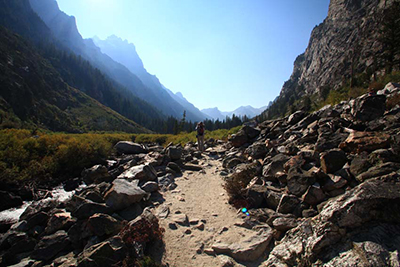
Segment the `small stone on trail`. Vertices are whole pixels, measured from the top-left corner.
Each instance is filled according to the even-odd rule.
[[[187,229],[183,232],[186,234],[190,234],[193,232],[189,229]]]
[[[218,214],[217,213],[213,213],[212,216],[217,217],[218,217]]]
[[[203,231],[205,227],[204,223],[200,223],[200,224],[196,226],[196,228],[202,231]]]
[[[204,253],[208,255],[215,255],[214,250],[211,248],[207,248],[203,250]]]
[[[171,221],[168,225],[170,229],[174,230],[178,229],[176,224],[172,222]]]
[[[195,218],[194,219],[190,219],[189,222],[191,225],[194,225],[199,223],[199,219]]]
[[[183,202],[186,200],[181,196],[176,196],[176,199],[180,200],[179,201]]]
[[[219,231],[218,233],[221,234],[224,232],[229,230],[229,228],[227,227],[222,227]]]

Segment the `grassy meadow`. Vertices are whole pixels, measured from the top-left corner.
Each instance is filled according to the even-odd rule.
[[[175,144],[184,144],[190,141],[196,142],[196,132],[182,133],[177,135],[163,134],[138,134],[116,133],[95,133],[75,134],[44,132],[19,129],[6,129],[0,131],[0,182],[12,183],[31,182],[37,183],[44,182],[51,182],[58,183],[62,180],[79,176],[83,169],[104,162],[113,152],[113,146],[119,141],[125,140],[140,143],[156,143],[165,146],[171,142]],[[230,134],[237,132],[241,126],[226,130],[223,129],[210,132],[206,130],[206,139],[210,138],[226,140]]]

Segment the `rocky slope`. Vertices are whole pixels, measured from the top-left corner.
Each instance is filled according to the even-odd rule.
[[[266,251],[263,266],[398,266],[400,262],[398,257],[400,241],[389,237],[397,234],[400,229],[400,214],[398,208],[400,201],[400,85],[391,83],[375,95],[364,95],[348,102],[343,102],[333,107],[329,106],[310,114],[299,111],[279,120],[264,121],[256,128],[246,126],[230,139],[233,147],[226,155],[223,164],[231,174],[226,178],[225,187],[231,197],[230,202],[236,206],[250,208],[250,214],[243,226],[254,229],[272,230],[273,240],[270,244],[270,252]],[[217,245],[213,248],[216,253],[221,252],[221,248]]]
[[[293,72],[290,78],[284,85],[278,98],[275,102],[285,102],[294,101],[305,95],[322,94],[327,90],[336,89],[343,85],[343,82],[352,78],[355,84],[355,75],[363,73],[368,78],[372,78],[373,74],[380,75],[384,69],[385,63],[383,56],[382,43],[379,41],[382,27],[382,11],[391,6],[394,1],[378,0],[365,0],[361,1],[343,0],[331,0],[328,15],[324,22],[314,28],[306,51],[295,59]],[[264,116],[268,118],[271,114],[264,112]],[[273,107],[277,107],[276,103]]]

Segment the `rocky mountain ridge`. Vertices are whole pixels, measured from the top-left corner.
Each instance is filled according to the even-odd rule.
[[[362,1],[342,0],[331,0],[327,18],[319,25],[314,28],[311,34],[309,43],[304,53],[298,56],[295,61],[292,75],[284,84],[279,96],[274,102],[271,111],[262,113],[263,118],[270,118],[274,116],[281,115],[288,111],[283,107],[288,103],[292,104],[306,95],[316,95],[322,98],[325,93],[339,88],[349,82],[355,86],[366,86],[358,83],[358,75],[371,82],[376,76],[384,73],[386,64],[381,40],[383,15],[383,11],[392,7],[396,0],[366,0]]]

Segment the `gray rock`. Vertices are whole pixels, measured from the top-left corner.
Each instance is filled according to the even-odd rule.
[[[384,175],[389,174],[389,173],[398,171],[400,168],[400,163],[387,162],[376,166],[374,166],[369,169],[365,172],[355,177],[360,182],[366,181],[365,180]]]
[[[182,153],[182,148],[177,146],[171,146],[167,148],[167,154],[171,159],[171,160],[175,161],[181,159]]]
[[[264,164],[262,171],[262,175],[268,179],[266,180],[276,180],[276,174],[279,172],[283,172],[284,170],[284,165],[290,158],[289,156],[282,154],[278,154],[272,158],[270,162]]]
[[[248,147],[245,151],[245,153],[252,157],[254,159],[259,159],[264,158],[268,150],[264,142],[257,142],[259,143],[254,143]]]
[[[167,165],[167,167],[171,169],[176,173],[182,173],[182,171],[178,164],[177,164],[174,162],[169,162]]]
[[[267,247],[272,239],[272,230],[267,230],[269,231],[265,231],[261,234],[253,236],[238,243],[234,243],[229,245],[222,243],[215,243],[212,248],[216,254],[226,254],[239,261],[254,261],[258,259],[265,251]]]
[[[201,171],[203,168],[200,166],[196,164],[187,163],[182,166],[185,170],[196,171]]]
[[[385,110],[385,108],[386,96],[382,95],[372,95],[370,96],[363,96],[356,99],[355,104],[351,112],[353,116],[359,120],[364,121],[370,121],[380,117],[384,114]]]
[[[312,205],[316,205],[322,202],[325,198],[326,197],[323,191],[319,186],[315,186],[313,185],[312,187],[311,185],[303,196],[303,201],[308,204]]]
[[[350,168],[350,172],[355,176],[357,176],[362,173],[366,171],[372,166],[366,157],[359,155],[358,155],[351,161]]]
[[[31,256],[32,259],[41,260],[49,260],[53,258],[60,252],[67,248],[70,243],[68,236],[66,232],[62,230],[60,230],[55,233],[55,234],[43,237],[36,246]]]
[[[98,236],[108,236],[116,234],[122,229],[123,225],[121,222],[110,216],[105,214],[94,214],[88,219],[87,224],[88,229],[95,235]]]
[[[279,204],[280,200],[281,199],[283,194],[282,193],[270,190],[269,190],[265,192],[264,196],[266,200],[266,204],[268,208],[275,210],[276,210]]]
[[[222,163],[224,168],[226,168],[231,169],[240,164],[244,163],[244,160],[242,158],[234,157],[227,157],[225,158],[224,158]]]
[[[133,204],[141,201],[144,197],[148,196],[148,193],[142,190],[138,185],[138,180],[131,182],[127,180],[118,178],[113,181],[113,185],[109,191],[105,194],[104,198],[108,207],[112,208],[114,211],[121,210]]]
[[[96,266],[113,266],[119,263],[125,258],[126,254],[126,247],[124,246],[122,241],[117,242],[112,240],[111,241],[107,241],[96,244],[84,250],[78,257],[78,263],[77,267]]]
[[[170,219],[171,220],[176,223],[183,226],[189,226],[189,223],[188,218],[185,214],[181,213],[182,214],[174,214],[169,217]]]
[[[50,218],[45,229],[45,232],[47,235],[52,234],[60,230],[64,230],[66,231],[74,224],[76,220],[72,218],[70,213],[68,212],[59,212],[54,214],[50,217]]]
[[[296,197],[297,196],[284,194],[281,199],[278,206],[276,211],[284,214],[291,213],[297,208],[300,203],[300,200]]]
[[[157,173],[153,166],[146,164],[142,164],[144,165],[140,165],[132,167],[118,176],[118,179],[134,180],[138,180],[143,182],[148,181],[156,181],[157,177]]]
[[[147,151],[144,146],[143,146],[140,144],[128,141],[119,141],[114,147],[117,151],[118,153],[125,154],[134,154],[147,153]]]
[[[299,197],[303,195],[305,193],[309,186],[315,183],[315,178],[310,172],[306,172],[298,168],[291,168],[289,172],[287,178],[287,187],[290,193],[291,193]]]
[[[297,111],[293,113],[288,117],[287,123],[290,125],[293,125],[297,123],[304,118],[307,114],[306,112],[302,111]]]
[[[232,145],[233,146],[237,148],[242,146],[248,142],[249,140],[249,138],[247,134],[243,131],[239,131],[238,133],[234,134],[233,134],[229,137],[229,141]]]
[[[159,188],[158,183],[153,181],[148,181],[150,182],[146,182],[143,186],[140,187],[146,192],[151,193],[157,191]]]
[[[284,232],[293,228],[297,226],[299,223],[295,218],[279,217],[272,221],[272,225],[276,230]]]
[[[77,209],[72,212],[72,216],[77,218],[80,219],[84,219],[89,217],[97,213],[101,213],[110,214],[112,213],[112,209],[108,206],[106,204],[102,204],[89,201],[88,201],[79,206]]]
[[[111,182],[113,178],[112,177],[108,172],[107,168],[104,166],[100,165],[96,165],[92,167],[84,170],[81,175],[82,175],[83,181],[88,185],[94,183],[99,184],[97,183],[106,182]]]
[[[322,189],[326,192],[334,191],[335,190],[340,189],[347,185],[347,180],[340,176],[329,174],[329,178],[325,181],[322,187]]]

